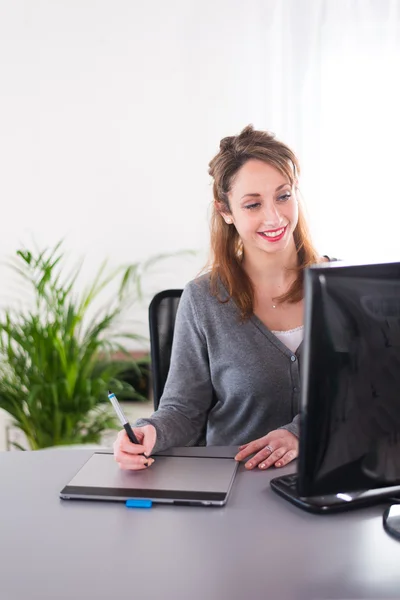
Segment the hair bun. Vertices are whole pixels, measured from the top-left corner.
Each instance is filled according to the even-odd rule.
[[[220,150],[224,151],[229,150],[230,150],[233,148],[233,144],[235,137],[236,136],[230,136],[223,138],[220,142]]]

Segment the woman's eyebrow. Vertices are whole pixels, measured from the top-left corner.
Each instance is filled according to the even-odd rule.
[[[245,193],[247,194],[243,195],[241,199],[242,199],[246,197],[258,197],[262,196],[258,193]]]
[[[262,196],[258,193],[245,193],[241,198],[241,200],[246,197],[256,197],[258,198]],[[290,185],[289,181],[278,186],[275,191],[279,191],[281,189],[286,186],[290,186]]]

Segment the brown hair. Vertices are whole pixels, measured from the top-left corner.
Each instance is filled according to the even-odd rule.
[[[254,300],[254,289],[251,281],[242,265],[242,245],[236,227],[226,224],[220,212],[222,204],[224,213],[231,213],[228,196],[235,176],[239,170],[248,160],[257,159],[265,162],[274,167],[288,179],[292,186],[296,183],[299,172],[299,164],[296,156],[286,145],[276,139],[273,133],[255,130],[250,124],[238,135],[223,138],[220,143],[220,150],[209,164],[209,174],[214,178],[213,189],[214,200],[211,219],[211,257],[209,266],[211,267],[211,292],[222,302],[228,301],[220,297],[220,281],[225,286],[229,295],[237,304],[243,320],[248,319],[253,314]],[[299,213],[298,222],[293,234],[298,257],[297,277],[287,292],[278,298],[278,302],[286,302],[296,303],[303,298],[303,272],[306,267],[318,261],[318,254],[312,243],[304,212],[299,201]]]

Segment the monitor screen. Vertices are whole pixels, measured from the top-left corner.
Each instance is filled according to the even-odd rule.
[[[348,265],[340,263],[324,264],[307,269],[305,275],[305,333],[301,368],[302,394],[298,491],[301,496],[309,496],[400,485],[400,263],[361,265]]]

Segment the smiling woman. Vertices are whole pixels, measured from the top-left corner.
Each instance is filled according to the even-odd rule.
[[[318,261],[318,254],[312,243],[297,191],[300,169],[297,158],[292,151],[269,132],[256,131],[250,126],[244,129],[239,136],[224,138],[221,142],[221,150],[210,163],[210,173],[214,179],[214,203],[211,227],[211,243],[214,254],[211,282],[214,293],[218,288],[218,280],[222,279],[230,294],[241,310],[243,318],[248,318],[254,310],[254,282],[249,272],[261,260],[265,277],[264,265],[276,280],[273,271],[291,271],[290,286],[276,281],[277,301],[270,303],[275,307],[281,303],[299,301],[303,296],[302,273],[305,267]],[[258,279],[257,273],[253,273],[253,278]],[[233,223],[234,227],[225,227]]]
[[[248,459],[245,466],[250,469],[286,465],[298,455],[300,368],[303,321],[303,273],[306,266],[322,260],[312,244],[298,195],[299,164],[294,153],[270,133],[255,130],[249,125],[238,135],[222,139],[219,153],[210,161],[209,172],[214,180],[214,198],[211,225],[211,261],[207,272],[187,285],[181,298],[176,320],[170,370],[158,411],[147,419],[139,419],[134,430],[141,444],[131,444],[123,430],[114,444],[115,458],[123,469],[146,469],[139,455],[144,452],[148,454],[174,446],[206,444],[211,445],[239,445],[236,460]]]

